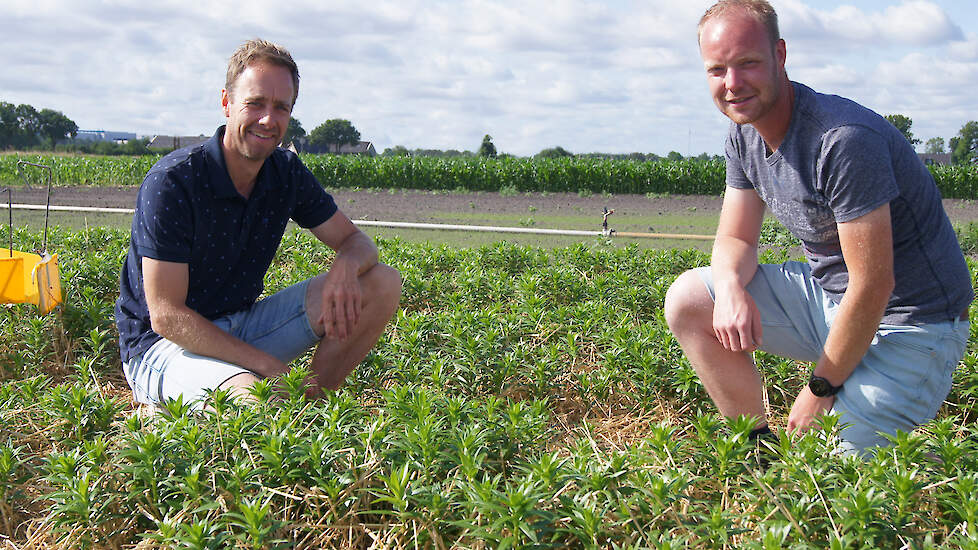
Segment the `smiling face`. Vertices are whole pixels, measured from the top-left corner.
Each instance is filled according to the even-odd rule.
[[[295,96],[292,75],[287,68],[265,61],[258,61],[249,65],[237,78],[232,91],[222,90],[222,102],[227,120],[227,126],[223,140],[225,159],[231,171],[233,166],[239,163],[250,164],[262,164],[281,142],[287,129]]]
[[[700,49],[707,75],[708,84],[715,103],[721,112],[737,124],[752,124],[756,126],[787,125],[787,121],[780,121],[786,113],[790,118],[790,103],[786,91],[790,86],[784,68],[786,53],[784,41],[779,39],[773,49],[765,27],[756,20],[742,13],[733,12],[710,19],[703,25],[700,35]],[[785,102],[789,103],[787,111],[779,108],[784,106]]]

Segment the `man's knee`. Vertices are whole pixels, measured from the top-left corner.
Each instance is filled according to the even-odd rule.
[[[367,298],[376,297],[383,299],[387,302],[399,302],[402,286],[402,279],[399,272],[395,269],[383,263],[378,263],[361,275],[361,284],[363,285],[365,294]]]
[[[361,287],[363,303],[365,307],[375,304],[382,304],[386,307],[396,308],[400,298],[402,285],[400,273],[395,269],[385,264],[378,263],[360,275],[358,281]],[[305,297],[305,307],[311,323],[315,324],[320,317],[322,305],[321,296],[327,273],[323,273],[310,280]],[[321,327],[317,327],[317,333],[321,332]]]
[[[695,316],[705,313],[704,304],[704,298],[712,303],[702,280],[694,270],[690,270],[679,276],[670,287],[667,292],[664,305],[665,318],[671,330],[675,332],[691,320]],[[708,307],[708,311],[712,316],[712,307]]]
[[[228,391],[231,396],[237,398],[251,399],[251,386],[261,378],[249,372],[242,372],[228,379],[219,386],[220,389]]]

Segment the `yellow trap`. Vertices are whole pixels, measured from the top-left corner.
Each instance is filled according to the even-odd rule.
[[[0,192],[6,191],[8,196],[8,210],[9,248],[0,248],[0,303],[27,303],[36,305],[41,315],[51,311],[62,302],[62,295],[57,254],[47,254],[47,238],[52,174],[50,167],[21,161],[17,164],[23,178],[22,166],[32,166],[46,169],[48,173],[47,200],[44,235],[42,251],[37,254],[13,250],[12,192],[9,188],[0,190]]]

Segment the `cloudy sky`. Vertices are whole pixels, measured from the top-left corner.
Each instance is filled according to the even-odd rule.
[[[82,128],[129,131],[141,134],[210,134],[223,120],[219,102],[227,57],[245,39],[261,36],[290,48],[301,73],[300,95],[293,114],[308,132],[328,118],[347,118],[379,151],[400,144],[410,148],[477,149],[484,133],[492,134],[498,150],[524,156],[558,145],[574,152],[720,153],[727,122],[709,100],[695,37],[695,25],[711,0],[590,1],[586,0],[356,0],[305,0],[273,2],[185,1],[2,0],[0,100],[62,111]],[[978,119],[978,5],[972,0],[773,0],[788,47],[788,75],[819,90],[847,96],[883,114],[900,113],[911,117],[917,138],[952,137],[966,121]]]

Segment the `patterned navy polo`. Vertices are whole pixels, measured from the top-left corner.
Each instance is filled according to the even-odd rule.
[[[163,261],[189,264],[189,286],[186,305],[210,320],[251,307],[262,293],[264,276],[272,261],[290,218],[303,228],[314,227],[328,220],[337,210],[335,203],[295,154],[279,148],[264,162],[250,197],[246,199],[236,191],[226,169],[221,146],[225,126],[204,143],[178,150],[165,156],[149,171],[140,188],[132,224],[130,248],[121,273],[120,294],[115,310],[123,362],[143,353],[162,338],[152,331],[144,292],[141,259],[147,257]]]

